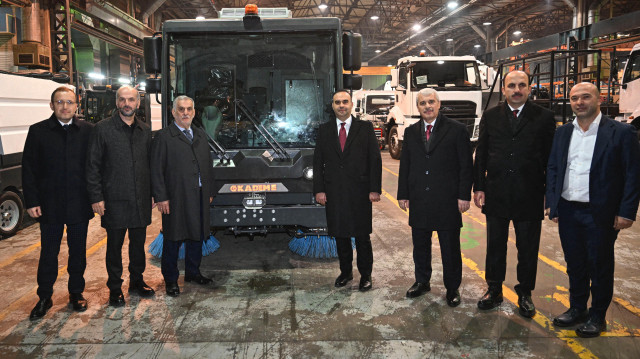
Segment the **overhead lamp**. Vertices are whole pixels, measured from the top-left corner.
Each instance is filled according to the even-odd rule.
[[[126,78],[122,77],[118,79],[118,82],[122,84],[130,84],[131,82],[132,81],[128,78]]]
[[[417,24],[413,25],[412,29],[415,31],[417,31],[421,29],[421,25],[420,24]]]
[[[447,42],[451,42],[454,40],[451,38],[447,38],[446,40]]]
[[[393,65],[392,64],[388,64],[387,67],[393,67]]]
[[[375,53],[379,53],[382,51],[378,49],[377,50],[376,48]]]
[[[439,60],[438,59],[437,64],[443,64],[446,62],[443,60]]]
[[[488,22],[483,22],[483,24],[484,26],[488,26],[492,24],[493,23],[486,21]]]
[[[198,16],[194,19],[200,21],[202,20],[205,20],[205,17],[203,16]]]
[[[516,36],[521,34],[522,32],[519,30],[517,30],[513,32],[513,35],[517,35]]]
[[[90,78],[100,80],[105,79],[105,76],[103,74],[97,73],[89,73],[88,76]]]
[[[375,15],[374,15],[369,18],[372,20],[378,20],[379,18],[379,16]]]
[[[479,44],[474,45],[475,48],[479,48],[482,46]]]
[[[450,1],[447,3],[447,7],[450,9],[454,9],[458,7],[458,2],[456,1]]]
[[[318,6],[318,7],[320,10],[324,10],[327,9],[328,5],[327,5],[323,3]]]

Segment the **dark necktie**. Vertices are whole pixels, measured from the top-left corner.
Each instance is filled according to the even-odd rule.
[[[191,133],[187,130],[183,130],[183,132],[191,144],[192,140],[193,142],[193,137]]]
[[[428,124],[427,127],[425,135],[426,136],[426,140],[429,141],[431,134],[433,126],[434,125]]]
[[[339,133],[339,140],[342,152],[344,149],[346,142],[347,135],[346,132],[345,123],[343,122],[342,121],[341,126]]]
[[[65,131],[68,131],[69,127],[69,124],[66,124],[62,126]]]
[[[515,126],[516,128],[518,123],[518,118],[519,110],[515,109],[517,110],[513,110],[513,117],[514,115],[512,122],[512,126],[515,130]]]

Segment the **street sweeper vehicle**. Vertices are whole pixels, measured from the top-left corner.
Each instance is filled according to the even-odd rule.
[[[212,154],[216,194],[211,205],[210,225],[215,230],[222,229],[237,235],[253,236],[286,231],[294,236],[290,248],[299,254],[325,258],[335,252],[335,241],[326,236],[326,221],[325,208],[315,202],[312,185],[313,173],[313,155],[318,127],[332,118],[331,97],[336,90],[344,88],[360,88],[362,80],[359,75],[343,74],[343,70],[351,71],[360,69],[361,36],[343,31],[338,18],[293,18],[286,8],[262,9],[249,5],[244,9],[223,9],[216,20],[173,20],[164,22],[161,35],[144,38],[146,72],[155,76],[146,80],[146,92],[162,93],[162,126],[170,126],[172,101],[179,95],[187,95],[195,100],[196,113],[193,124],[204,129],[208,136]]]

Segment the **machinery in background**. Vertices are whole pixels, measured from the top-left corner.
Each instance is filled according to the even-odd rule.
[[[395,93],[391,91],[361,90],[353,93],[353,98],[354,106],[352,112],[353,115],[362,120],[372,122],[379,143],[380,149],[384,149],[386,145],[386,138],[384,130],[388,115],[395,102]]]
[[[636,44],[633,48],[626,63],[620,87],[619,108],[620,116],[616,117],[616,120],[632,124],[640,131],[640,44]]]

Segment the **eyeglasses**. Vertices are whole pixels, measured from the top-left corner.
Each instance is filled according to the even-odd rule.
[[[54,103],[60,106],[63,106],[61,105],[65,104],[70,106],[76,104],[76,102],[71,100],[56,100],[58,101],[54,101]]]

